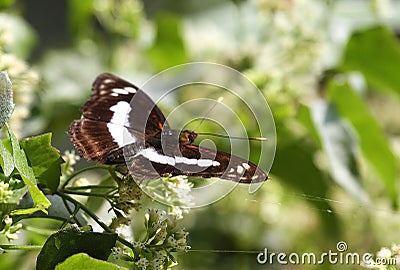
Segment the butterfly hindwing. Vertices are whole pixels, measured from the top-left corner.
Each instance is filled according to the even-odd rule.
[[[217,177],[242,183],[253,183],[265,181],[268,178],[266,173],[251,162],[240,157],[223,152],[194,145],[186,145],[181,145],[181,152],[183,156],[189,156],[198,159],[213,160],[213,164],[220,164],[217,166],[209,166],[193,174],[193,176],[200,177]]]
[[[180,153],[176,155],[166,155],[160,150],[150,147],[137,152],[127,164],[131,164],[130,173],[139,181],[155,179],[167,174],[174,175],[183,175],[195,177],[207,178],[216,177],[242,183],[253,183],[265,181],[268,178],[266,173],[260,169],[254,164],[240,157],[223,152],[187,144],[180,144]]]

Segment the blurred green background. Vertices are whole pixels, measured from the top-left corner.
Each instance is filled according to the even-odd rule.
[[[65,134],[70,122],[80,117],[79,108],[90,94],[91,83],[99,73],[109,71],[124,77],[139,85],[155,74],[169,67],[193,61],[208,61],[223,64],[240,71],[256,84],[267,99],[275,119],[277,138],[276,157],[270,173],[271,179],[255,194],[249,195],[246,186],[240,186],[225,198],[209,206],[191,210],[181,222],[189,232],[188,240],[192,250],[177,256],[179,264],[175,269],[322,269],[361,269],[361,266],[341,265],[259,265],[256,259],[258,253],[266,248],[272,252],[337,252],[336,245],[340,240],[347,243],[349,252],[376,253],[383,247],[391,248],[393,244],[400,244],[399,185],[398,161],[400,150],[400,42],[400,1],[381,0],[246,0],[216,1],[62,0],[0,0],[0,70],[7,70],[14,84],[16,109],[11,119],[11,125],[20,138],[48,132],[53,132],[54,145],[62,151],[73,148]],[[0,269],[33,269],[37,252],[17,252],[0,255]],[[39,243],[44,240],[35,234],[27,234],[20,242]],[[258,136],[250,121],[243,121],[251,136]],[[180,103],[191,98],[188,92],[175,97]],[[159,104],[167,112],[173,110],[172,104]]]

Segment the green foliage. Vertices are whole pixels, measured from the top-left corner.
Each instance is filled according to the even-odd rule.
[[[82,231],[78,227],[72,226],[70,227],[59,231],[49,237],[42,249],[37,259],[36,269],[41,270],[49,270],[54,269],[56,265],[62,262],[69,257],[75,254],[82,253],[86,253],[92,257],[101,260],[107,260],[107,259],[111,252],[111,248],[116,244],[117,234],[113,233],[98,233],[86,230]],[[74,260],[72,260],[60,267],[60,269],[71,269],[66,266],[73,264]]]
[[[51,146],[51,133],[23,140],[19,143],[12,131],[7,126],[10,139],[1,144],[2,167],[8,173],[8,177],[22,177],[24,185],[17,188],[13,180],[5,183],[3,178],[0,184],[0,212],[3,216],[0,232],[10,240],[14,240],[18,238],[17,234],[23,226],[17,222],[29,217],[39,209],[47,214],[46,208],[50,206],[49,198],[55,204],[48,209],[49,215],[45,216],[35,214],[36,217],[44,217],[79,223],[86,222],[77,211],[81,208],[96,221],[107,232],[97,233],[86,230],[82,230],[75,226],[68,227],[55,233],[48,238],[37,259],[37,269],[53,269],[60,263],[74,254],[85,253],[96,259],[107,260],[116,242],[118,236],[110,227],[117,228],[130,221],[121,214],[120,210],[129,213],[130,209],[139,207],[132,201],[139,201],[143,193],[134,181],[119,179],[117,167],[106,167],[110,174],[118,183],[122,183],[119,195],[114,195],[116,189],[114,187],[106,188],[104,193],[98,193],[94,187],[86,187],[74,189],[66,186],[75,176],[84,171],[74,173],[73,166],[75,164],[73,155],[66,156],[67,163],[62,170],[65,174],[63,185],[59,187],[60,181],[62,160],[57,150]],[[186,239],[187,233],[177,227],[176,217],[163,218],[167,215],[162,210],[149,211],[145,219],[146,236],[142,241],[131,243],[119,237],[118,241],[131,248],[133,257],[125,255],[125,259],[114,259],[115,263],[125,265],[127,259],[132,262],[136,269],[140,269],[144,265],[158,265],[156,269],[165,269],[175,263],[172,253],[187,249]],[[116,217],[109,227],[103,223],[84,205],[67,195],[68,193],[80,195],[102,197],[108,200],[116,213]],[[89,258],[77,256],[61,265],[61,269],[75,263],[84,263]],[[40,183],[43,190],[54,188],[50,191],[62,199],[62,201],[53,196],[46,197],[35,183]],[[21,200],[28,190],[33,200],[33,207]],[[183,185],[178,178],[175,182],[179,187]],[[100,264],[104,267],[115,267],[110,264]],[[86,192],[92,188],[93,192]],[[136,190],[131,188],[137,186]],[[74,207],[75,211],[70,210]]]
[[[386,191],[390,198],[394,207],[398,208],[398,187],[397,183],[398,175],[398,169],[397,162],[387,138],[381,128],[378,122],[368,109],[366,104],[348,83],[342,83],[334,82],[330,85],[328,93],[330,98],[337,108],[339,113],[352,124],[357,133],[359,139],[360,147],[364,155],[376,170],[385,184]],[[348,43],[345,51],[342,66],[347,70],[352,71],[356,70],[362,73],[367,82],[371,85],[373,90],[378,91],[383,91],[399,95],[400,83],[397,66],[400,66],[400,43],[395,38],[388,28],[381,26],[376,26],[353,34]]]
[[[0,161],[3,172],[5,177],[9,177],[13,171],[15,166],[14,167],[13,157],[9,150],[7,149],[6,148],[4,144],[5,142],[7,145],[7,141],[0,143]]]
[[[0,9],[5,8],[11,5],[16,1],[14,0],[0,0]]]
[[[68,12],[69,19],[68,20],[71,31],[79,36],[85,35],[91,30],[93,13],[93,0],[82,1],[78,0],[71,0],[67,2],[70,12]]]
[[[400,64],[400,44],[392,32],[386,26],[377,26],[371,28],[356,32],[351,37],[345,49],[343,62],[342,64],[345,69],[351,71],[355,70],[363,73],[366,80],[373,86],[373,90],[390,92],[399,95],[400,93],[400,78],[398,75],[398,67]]]
[[[160,71],[173,66],[186,63],[188,61],[188,57],[185,49],[184,44],[182,37],[181,21],[176,17],[169,14],[162,14],[157,16],[156,22],[157,28],[156,38],[154,43],[152,47],[148,50],[148,56],[151,61],[156,68],[156,70]]]
[[[398,208],[398,187],[397,183],[398,171],[396,159],[391,149],[388,141],[377,121],[372,115],[361,98],[348,83],[334,82],[329,85],[328,90],[329,97],[335,106],[338,112],[341,116],[349,121],[357,133],[359,141],[359,145],[365,157],[372,165],[378,173],[385,184],[386,191],[389,196],[394,207]]]
[[[34,203],[34,207],[29,209],[19,210],[14,211],[14,215],[26,214],[35,212],[39,210],[46,212],[45,211],[51,204],[40,189],[38,188],[37,183],[33,169],[29,166],[25,152],[21,148],[17,139],[13,133],[10,129],[8,129],[12,150],[13,159],[16,169],[19,173],[22,179],[27,186],[32,197]]]
[[[86,254],[80,253],[76,254],[69,257],[63,262],[59,264],[54,268],[57,270],[74,270],[78,269],[99,270],[112,270],[129,269],[127,268],[121,267],[111,263],[106,262],[103,260],[98,260],[91,257]]]
[[[361,202],[366,203],[369,201],[368,196],[363,189],[360,179],[359,169],[356,160],[356,150],[357,144],[351,131],[344,121],[336,112],[332,104],[322,99],[314,102],[311,108],[312,116],[312,120],[318,133],[318,141],[321,141],[321,145],[328,159],[330,167],[330,173],[333,179],[346,190],[355,197],[359,198]],[[313,132],[313,126],[309,132]]]
[[[47,7],[38,2],[3,0],[0,4],[0,71],[7,71],[13,84],[13,102],[10,81],[0,74],[0,126],[8,121],[0,146],[0,230],[0,245],[6,253],[0,255],[0,268],[15,269],[32,265],[32,251],[15,253],[1,241],[14,241],[21,233],[20,242],[44,246],[38,260],[38,267],[62,269],[82,268],[113,269],[155,269],[175,266],[179,269],[259,269],[254,253],[266,247],[277,252],[334,251],[337,241],[346,240],[352,251],[373,252],[383,246],[390,246],[400,222],[393,210],[398,208],[399,193],[398,146],[400,127],[398,119],[400,84],[398,68],[400,64],[400,47],[395,31],[397,8],[379,8],[382,4],[396,1],[261,1],[177,1],[100,0],[56,2],[52,15],[66,19],[60,25],[42,14]],[[277,129],[277,153],[270,173],[271,179],[254,195],[248,196],[246,188],[239,188],[222,200],[204,208],[187,211],[179,202],[188,195],[179,186],[188,188],[192,179],[164,178],[150,186],[160,196],[167,196],[165,202],[177,202],[176,207],[161,206],[151,202],[132,178],[124,176],[123,171],[115,166],[99,166],[85,167],[71,151],[61,158],[57,149],[72,149],[65,133],[70,122],[79,117],[79,108],[90,93],[90,83],[97,74],[104,71],[115,72],[139,85],[163,69],[190,61],[209,61],[237,68],[255,81],[268,101],[274,115]],[[193,97],[215,97],[218,93],[198,91],[197,84],[189,93],[176,94],[160,102],[166,113]],[[252,119],[238,106],[231,106],[242,118],[245,128],[249,133],[257,130]],[[101,227],[105,233],[82,231],[66,224],[75,223],[82,228],[89,220]],[[101,221],[105,202],[113,219],[110,224]],[[178,218],[182,216],[190,236],[176,226]],[[351,78],[354,72],[366,83],[357,86]],[[391,256],[398,255],[399,246],[393,245],[391,251],[383,250]],[[213,125],[206,122],[199,128],[213,133]],[[101,259],[90,253],[97,248],[104,248]],[[319,269],[321,266],[295,265],[296,269]],[[337,43],[337,34],[350,32],[349,36]],[[187,239],[193,248],[192,252],[179,252],[187,249]],[[327,80],[320,75],[334,72]],[[324,269],[336,269],[335,266],[324,265]],[[257,142],[251,142],[251,148],[258,148]],[[37,40],[39,50],[32,51]],[[217,142],[219,149],[227,141]],[[198,179],[200,187],[208,184]],[[169,211],[157,212],[154,207]],[[16,107],[10,119],[14,101]],[[354,267],[343,265],[343,270]]]
[[[280,130],[280,134],[285,134],[286,140],[277,145],[277,153],[274,161],[274,165],[271,172],[272,173],[280,178],[286,180],[285,184],[295,189],[301,194],[305,194],[305,196],[323,197],[327,196],[329,188],[327,175],[319,169],[313,161],[313,154],[317,149],[311,142],[306,143],[307,138],[296,138],[291,135],[289,131],[282,127],[277,126],[277,130]],[[331,215],[327,215],[323,212],[319,212],[327,237],[339,234],[341,229],[337,217],[334,213]],[[311,203],[318,209],[331,209],[332,207],[328,201],[322,200],[311,200]],[[288,168],[284,161],[288,159],[297,160]],[[290,140],[287,138],[292,137]]]
[[[61,168],[60,166],[63,161],[58,151],[51,145],[52,137],[52,133],[48,133],[35,137],[28,138],[20,142],[21,147],[26,153],[29,164],[32,168],[38,183],[44,184],[53,194],[56,191],[60,181],[61,172]]]

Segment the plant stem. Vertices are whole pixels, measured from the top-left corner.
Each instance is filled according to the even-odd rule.
[[[68,194],[77,195],[86,196],[101,197],[105,199],[107,199],[108,195],[103,193],[99,193],[85,192],[74,191],[69,189],[70,188],[68,188],[63,191],[64,192]]]
[[[0,248],[6,250],[25,250],[34,251],[38,251],[42,249],[42,246],[38,245],[0,245]]]
[[[56,194],[68,201],[72,202],[74,204],[80,208],[88,215],[102,228],[107,232],[110,233],[116,233],[111,229],[97,217],[97,215],[93,212],[85,205],[74,199],[70,196],[62,192],[58,191],[57,190]],[[133,244],[119,236],[117,236],[118,241],[133,250],[134,249]]]
[[[94,165],[96,166],[87,167],[78,171],[75,172],[70,175],[69,176],[61,186],[61,190],[62,190],[67,186],[70,181],[78,175],[84,172],[92,170],[101,169],[109,171],[109,166],[101,165]]]
[[[85,189],[83,190],[90,189],[115,189],[118,187],[116,186],[104,186],[92,185],[89,185],[85,186],[80,186],[72,187],[74,186],[68,187],[68,190],[78,190]]]

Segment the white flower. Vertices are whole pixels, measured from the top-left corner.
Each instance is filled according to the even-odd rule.
[[[151,194],[151,196],[164,204],[169,205],[168,211],[168,215],[181,219],[183,214],[188,212],[190,207],[193,205],[193,198],[191,194],[191,190],[193,186],[193,183],[189,182],[187,176],[176,176],[172,177],[168,176],[152,182],[142,188],[146,190],[146,193]]]
[[[22,227],[22,224],[16,224],[12,225],[13,219],[8,215],[3,218],[4,225],[5,223],[3,230],[0,231],[0,234],[4,234],[8,240],[17,240],[19,231]]]
[[[330,31],[330,23],[327,19],[330,11],[325,1],[312,0],[270,1],[266,0],[253,0],[243,2],[239,7],[227,4],[203,16],[199,15],[184,22],[184,36],[188,49],[192,54],[194,59],[206,60],[211,58],[215,61],[231,63],[243,59],[249,59],[252,64],[245,72],[252,72],[253,69],[267,80],[266,90],[271,91],[287,90],[291,92],[298,93],[307,91],[312,95],[316,80],[321,72],[333,65],[340,51],[339,47],[331,42]],[[230,24],[226,24],[228,17],[240,16],[241,20],[235,20]]]
[[[75,165],[78,160],[80,160],[80,156],[75,153],[75,150],[66,150],[63,155],[62,158],[71,166]]]
[[[392,251],[388,248],[384,247],[382,248],[378,251],[376,255],[378,256],[376,257],[385,258],[390,258],[392,255]]]
[[[126,240],[130,242],[134,241],[133,240],[133,233],[131,227],[131,226],[126,225],[122,224],[116,229],[116,233]]]
[[[152,267],[157,270],[159,269],[163,269],[163,268],[165,261],[168,258],[162,253],[164,252],[157,252],[154,257],[152,261],[151,262]]]
[[[0,181],[0,203],[5,203],[9,197],[10,198],[13,194],[13,190],[9,189],[9,184],[2,181]]]
[[[149,260],[146,258],[141,258],[136,262],[134,263],[139,267],[143,269],[146,269],[149,264]]]
[[[400,244],[392,244],[391,251],[392,249],[393,255],[400,255]]]
[[[172,236],[169,236],[167,240],[168,247],[169,245],[170,247],[175,249],[176,247],[177,249],[178,244],[176,239]]]
[[[27,66],[25,62],[15,56],[15,55],[3,53],[0,50],[0,70],[5,70],[9,75],[13,85],[13,93],[15,105],[15,109],[13,114],[9,121],[10,125],[18,137],[22,135],[20,134],[23,130],[23,122],[30,114],[31,105],[34,100],[34,93],[39,80],[38,74]],[[0,40],[1,38],[1,30],[0,32]]]
[[[143,249],[145,248],[145,244],[139,241],[135,241],[132,243],[133,247]]]
[[[376,15],[383,18],[389,18],[394,16],[393,9],[393,4],[391,0],[371,0],[370,3],[371,6]]]
[[[113,257],[117,260],[119,260],[124,256],[123,251],[120,247],[113,247],[112,250]]]

